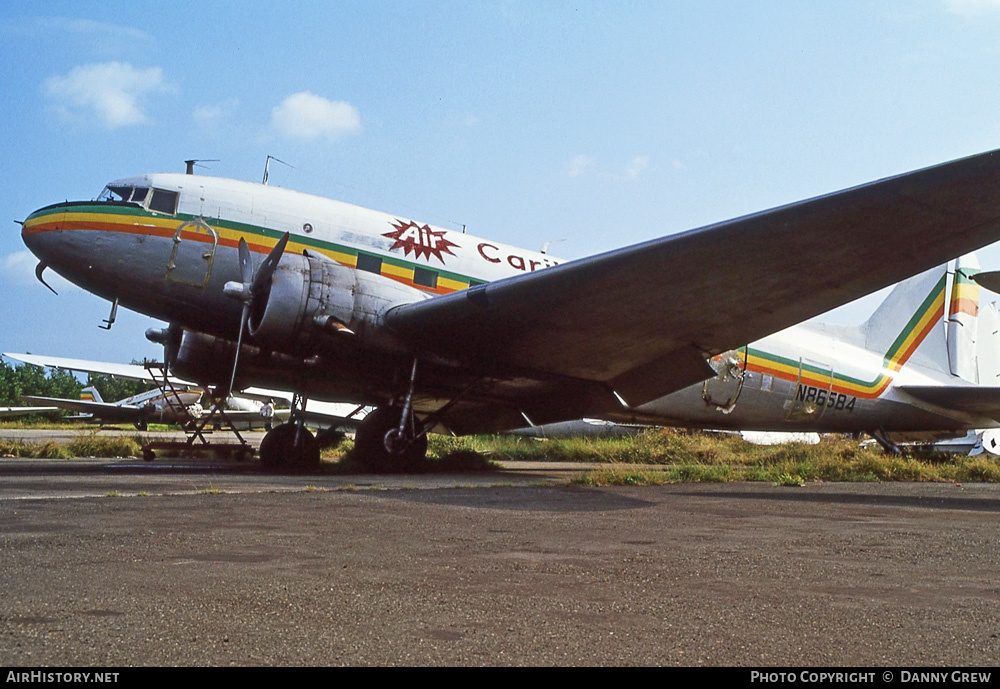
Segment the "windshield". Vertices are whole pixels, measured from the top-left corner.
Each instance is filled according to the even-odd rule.
[[[138,187],[129,185],[125,186],[112,184],[105,187],[98,199],[100,201],[130,202],[140,206],[144,205],[149,189],[146,187]]]

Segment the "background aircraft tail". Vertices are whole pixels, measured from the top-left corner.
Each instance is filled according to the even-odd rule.
[[[95,387],[91,386],[85,388],[81,391],[80,400],[83,401],[103,402],[101,395]]]

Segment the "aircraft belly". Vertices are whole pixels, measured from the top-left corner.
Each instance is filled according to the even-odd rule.
[[[889,431],[910,432],[960,429],[967,423],[966,419],[956,418],[908,404],[887,399],[856,399],[850,410],[845,409],[849,402],[836,409],[839,400],[830,406],[802,405],[795,409],[797,386],[791,382],[774,379],[768,389],[761,389],[761,385],[751,380],[744,387],[735,406],[727,414],[703,398],[703,385],[692,386],[642,406],[627,417],[629,421],[693,427],[769,431],[808,431],[848,433],[879,429]],[[625,420],[624,416],[615,414],[615,420]]]

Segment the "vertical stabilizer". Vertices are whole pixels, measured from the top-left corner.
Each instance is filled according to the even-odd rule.
[[[101,395],[95,387],[91,386],[83,389],[80,396],[81,401],[86,401],[103,402]]]
[[[867,349],[884,354],[886,367],[897,372],[905,363],[910,362],[944,373],[950,372],[944,322],[944,313],[948,266],[944,264],[899,283],[865,323],[860,327]]]
[[[952,374],[972,383],[978,382],[976,349],[977,344],[980,286],[971,278],[981,270],[974,253],[960,257],[956,260],[948,318],[948,346],[950,370]]]

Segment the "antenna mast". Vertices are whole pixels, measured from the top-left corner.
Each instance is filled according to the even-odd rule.
[[[295,169],[294,167],[286,162],[279,159],[269,154],[266,159],[264,172],[262,182],[263,186],[268,184],[269,170],[269,165],[271,160],[278,162],[287,166],[293,169]]]

